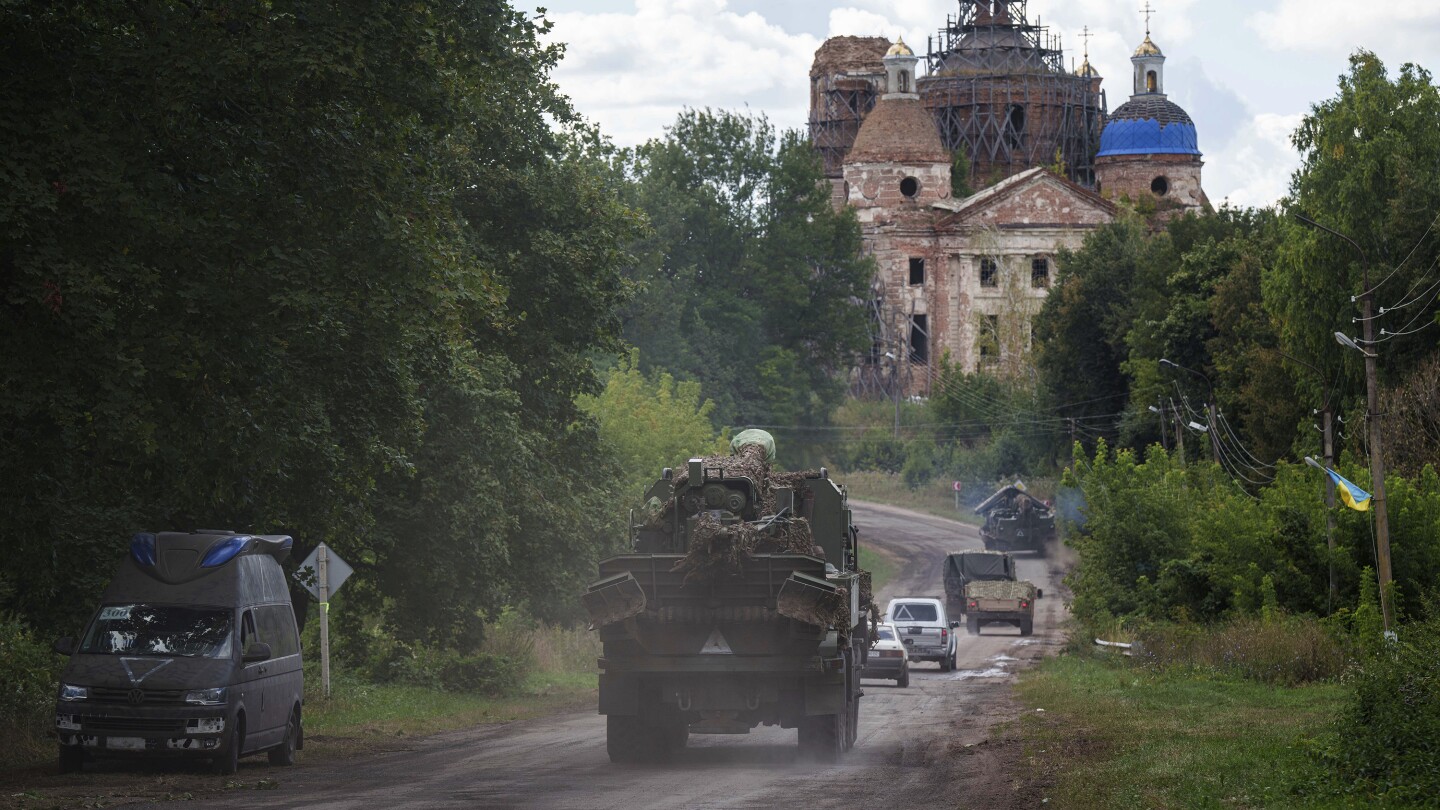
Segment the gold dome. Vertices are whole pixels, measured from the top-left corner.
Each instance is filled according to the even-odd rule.
[[[913,57],[914,53],[909,46],[904,43],[902,36],[892,45],[886,54],[887,58],[896,56]]]
[[[1087,57],[1076,72],[1076,76],[1087,78],[1099,78],[1101,74],[1092,66]]]
[[[1145,40],[1137,49],[1134,54],[1135,57],[1156,56],[1163,56],[1162,52],[1153,42],[1147,33]]]

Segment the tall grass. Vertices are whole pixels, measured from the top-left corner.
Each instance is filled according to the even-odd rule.
[[[1337,681],[1354,664],[1355,652],[1352,643],[1344,636],[1326,627],[1314,618],[1278,616],[1270,618],[1239,618],[1223,624],[1210,626],[1191,624],[1151,624],[1129,631],[1135,643],[1134,658],[1139,665],[1154,671],[1181,670],[1195,673],[1240,678],[1273,685],[1292,686],[1318,682]],[[1124,635],[1121,631],[1111,629],[1110,636]]]

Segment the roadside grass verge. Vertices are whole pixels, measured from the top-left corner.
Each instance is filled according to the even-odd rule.
[[[862,536],[859,554],[859,565],[861,569],[871,573],[873,590],[877,593],[892,579],[898,567],[898,563],[893,556],[879,549],[867,545]]]
[[[1343,799],[1323,800],[1297,794],[1297,787],[1313,779],[1319,767],[1310,752],[1314,740],[1330,730],[1345,698],[1344,687],[1330,682],[1288,687],[1185,671],[1154,672],[1138,668],[1128,661],[1106,661],[1083,655],[1070,655],[1049,659],[1022,677],[1017,688],[1024,707],[1021,726],[1026,771],[1055,808],[1183,808],[1304,806],[1309,807],[1346,807]]]
[[[844,484],[850,496],[855,499],[899,507],[977,526],[983,524],[983,520],[969,508],[955,509],[954,493],[950,482],[933,481],[912,490],[899,474],[870,471],[836,474],[835,478]]]
[[[347,677],[332,677],[332,695],[324,698],[319,677],[307,678],[306,718],[307,756],[345,755],[387,739],[425,735],[489,724],[506,723],[541,716],[591,701],[598,682],[595,673],[534,673],[527,677],[522,694],[498,697],[449,692],[429,687],[400,684],[374,684]]]

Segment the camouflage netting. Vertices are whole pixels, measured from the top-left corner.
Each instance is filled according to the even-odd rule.
[[[671,570],[684,574],[685,584],[721,581],[743,577],[745,560],[755,553],[786,553],[818,556],[812,527],[806,518],[788,515],[768,522],[764,519],[775,514],[777,501],[775,490],[782,487],[801,492],[807,479],[819,478],[818,471],[773,472],[768,459],[774,448],[760,443],[749,443],[737,448],[734,455],[705,457],[702,462],[705,470],[721,469],[726,478],[745,477],[755,482],[759,495],[759,505],[754,515],[758,520],[723,523],[710,513],[701,513],[692,523],[686,555]],[[674,495],[661,505],[658,501],[646,505],[647,525],[660,528],[670,525],[679,506]],[[870,575],[861,571],[861,607],[869,609],[872,640],[876,635],[878,611],[874,604]],[[826,617],[836,627],[849,628],[849,593],[844,588]],[[689,466],[677,467],[672,482],[672,493],[685,493],[689,482]]]
[[[758,542],[758,534],[752,524],[742,522],[725,525],[708,513],[702,513],[695,521],[691,529],[689,548],[686,556],[671,570],[685,573],[685,582],[708,581],[740,577],[743,573],[743,562],[754,550]]]

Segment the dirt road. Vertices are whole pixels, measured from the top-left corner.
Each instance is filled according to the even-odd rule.
[[[260,758],[242,761],[240,781],[275,780],[279,784],[262,792],[238,790],[203,797],[207,807],[325,809],[334,808],[506,808],[585,809],[698,808],[983,807],[990,810],[1039,804],[1015,792],[1016,746],[992,734],[993,727],[1017,716],[1007,690],[1014,670],[1058,647],[1064,610],[1057,562],[1020,556],[1019,571],[1047,592],[1038,605],[1034,635],[1023,639],[1011,628],[990,628],[977,638],[961,633],[958,671],[941,674],[935,664],[915,665],[909,689],[898,689],[891,682],[865,681],[858,745],[833,766],[797,765],[795,731],[763,728],[744,736],[691,736],[689,749],[665,766],[616,766],[606,759],[604,718],[590,710],[519,723],[444,734],[416,741],[410,749],[340,761],[273,769]],[[855,503],[855,517],[864,541],[893,555],[900,564],[895,578],[878,596],[881,607],[894,595],[943,595],[940,566],[946,552],[980,546],[974,527],[889,507]]]

